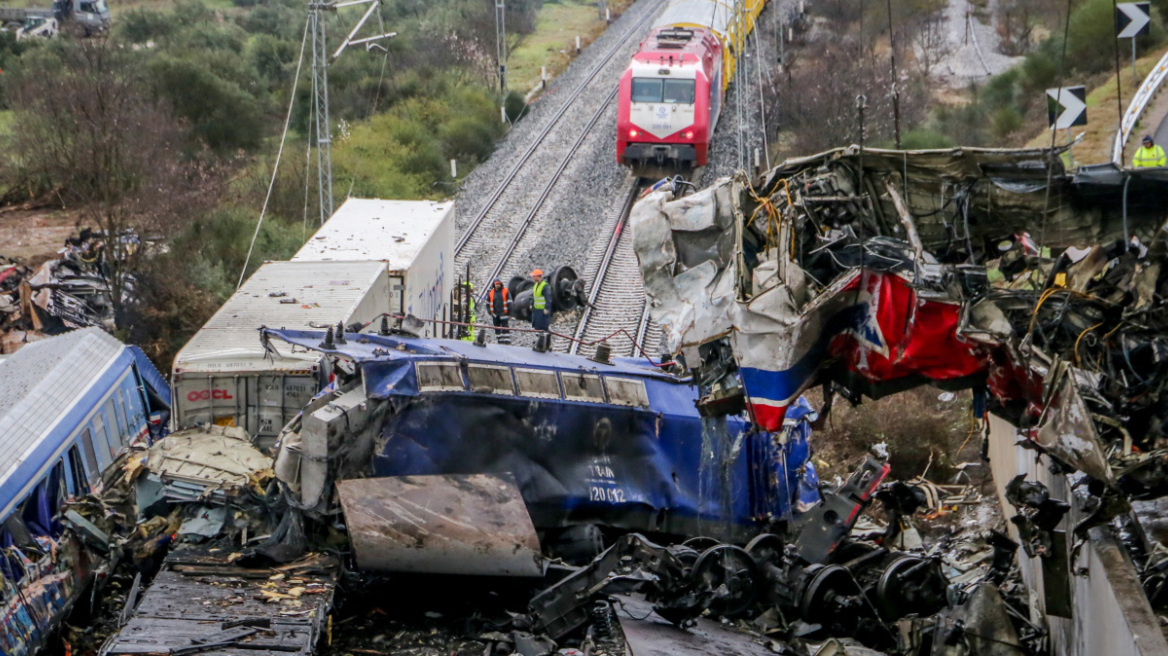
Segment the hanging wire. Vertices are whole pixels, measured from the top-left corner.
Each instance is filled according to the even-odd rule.
[[[306,156],[304,202],[302,221],[302,240],[307,242],[307,217],[311,176],[311,161],[312,143],[311,139],[306,139]]]
[[[1122,160],[1125,156],[1123,152],[1124,144],[1122,137],[1122,123],[1124,114],[1122,104],[1123,100],[1122,95],[1119,47],[1118,45],[1119,39],[1114,37],[1113,42],[1115,57],[1116,83],[1117,97],[1116,95],[1118,128],[1117,132],[1121,145],[1121,168],[1122,166]],[[1117,0],[1112,0],[1113,10],[1113,15],[1118,15],[1119,11],[1117,5]],[[1133,35],[1133,56],[1135,52],[1134,48],[1135,38]]]
[[[767,128],[765,104],[765,92],[763,84],[763,69],[769,68],[762,65],[762,50],[759,38],[759,29],[755,28],[753,34],[755,49],[755,56],[757,60],[755,63],[758,82],[757,90],[758,94],[760,110],[760,131],[762,135],[763,143],[763,152],[765,164],[765,170],[770,170],[769,145],[767,133]],[[769,69],[766,74],[769,80]]]
[[[1053,163],[1055,143],[1057,135],[1057,123],[1051,130],[1051,142],[1047,165],[1047,179],[1045,193],[1044,207],[1040,232],[1039,245],[1045,243],[1045,232],[1048,220],[1053,172]],[[1064,36],[1059,64],[1057,83],[1059,89],[1056,93],[1056,103],[1061,102],[1061,96],[1064,80],[1066,54],[1069,37],[1069,25],[1072,8],[1072,0],[1067,0],[1066,15],[1064,23]]]
[[[384,81],[389,52],[387,48],[385,50],[379,80],[374,92],[374,96],[369,114],[371,116],[375,115],[377,111],[380,99],[382,88]],[[379,34],[386,34],[380,8],[377,12],[377,16],[379,27]]]
[[[260,214],[237,285],[237,290],[242,285],[267,208],[273,191],[282,154],[285,144],[301,72],[310,21],[310,18],[306,22],[299,56],[287,113],[279,147],[270,182]]]

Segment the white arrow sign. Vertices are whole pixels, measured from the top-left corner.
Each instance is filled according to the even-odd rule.
[[[1045,90],[1048,97],[1048,122],[1051,127],[1058,129],[1066,129],[1073,126],[1085,125],[1087,123],[1085,99],[1086,95],[1084,86],[1056,88]]]
[[[1150,32],[1150,2],[1138,2],[1136,3],[1120,3],[1116,5],[1117,38],[1130,38]]]

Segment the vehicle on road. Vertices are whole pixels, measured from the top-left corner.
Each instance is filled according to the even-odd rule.
[[[63,31],[86,37],[107,32],[111,23],[110,12],[106,0],[54,0],[50,8],[36,7],[0,7],[0,24],[17,31],[17,39],[34,38],[53,38]]]

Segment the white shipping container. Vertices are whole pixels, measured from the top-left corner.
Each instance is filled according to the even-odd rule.
[[[417,201],[348,198],[342,205],[292,259],[292,261],[341,261],[378,260],[384,262],[390,277],[390,311],[395,314],[411,314],[421,319],[441,319],[453,282],[454,221],[453,202]],[[435,324],[425,323],[425,336],[438,335]]]
[[[172,368],[173,427],[178,430],[204,423],[242,426],[263,445],[270,445],[286,422],[294,417],[327,380],[329,372],[323,369],[323,357],[317,352],[295,352],[286,344],[274,344],[279,354],[266,354],[260,343],[258,327],[321,330],[339,323],[370,322],[389,310],[390,282],[383,261],[356,261],[352,262],[268,262],[262,265],[177,354]]]

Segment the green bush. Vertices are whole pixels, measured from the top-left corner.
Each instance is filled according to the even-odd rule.
[[[114,24],[114,33],[116,38],[135,44],[142,44],[152,41],[158,41],[172,35],[175,27],[174,20],[170,14],[145,8],[133,8],[118,14],[117,20]]]
[[[1086,0],[1071,13],[1067,51],[1067,63],[1079,71],[1087,73],[1094,73],[1106,70],[1114,66],[1116,45],[1114,12],[1111,0]]]
[[[995,111],[992,116],[991,123],[991,130],[994,136],[1000,140],[1003,140],[1022,126],[1023,121],[1023,117],[1017,110],[1012,107],[1002,107]]]
[[[155,58],[149,65],[149,71],[159,95],[170,102],[176,114],[188,120],[194,136],[215,150],[226,151],[257,146],[270,128],[265,118],[261,99],[237,83],[220,76],[207,65],[208,57],[198,59],[195,54],[188,59],[166,55]]]
[[[512,124],[528,114],[529,107],[524,98],[523,94],[513,90],[508,92],[504,100],[504,108],[508,119]]]

